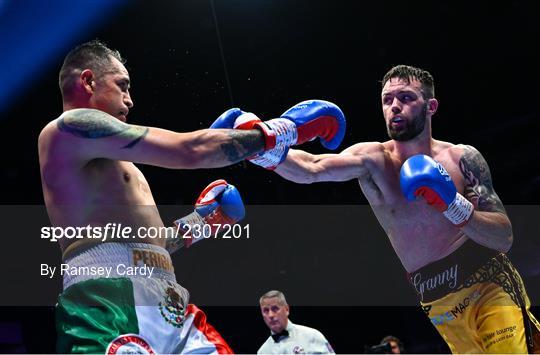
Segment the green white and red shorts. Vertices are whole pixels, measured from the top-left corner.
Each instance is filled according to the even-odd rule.
[[[64,274],[64,291],[59,297],[56,312],[56,325],[58,336],[57,349],[59,353],[138,353],[143,354],[166,353],[234,353],[221,336],[206,320],[205,314],[194,305],[188,303],[190,293],[176,282],[170,257],[166,249],[143,243],[104,243],[85,250],[64,262],[70,266]],[[153,267],[151,278],[148,272],[130,273],[129,270],[148,270]],[[109,270],[109,274],[104,274],[103,270]]]

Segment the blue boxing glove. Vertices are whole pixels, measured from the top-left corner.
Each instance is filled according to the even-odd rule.
[[[338,147],[344,138],[346,127],[346,120],[344,114],[338,106],[330,102],[322,100],[306,100],[295,105],[283,113],[280,117],[292,120],[296,125],[298,129],[298,135],[297,144],[301,144],[319,137],[322,145],[327,149],[334,150]]]
[[[255,129],[260,129],[263,133],[266,139],[265,146],[265,151],[247,159],[253,163],[271,170],[284,160],[288,152],[290,145],[296,143],[296,127],[292,121],[283,118],[262,122],[254,113],[245,112],[237,108],[232,108],[225,112],[216,119],[210,127],[212,129],[221,128],[246,130]],[[284,138],[275,139],[278,134],[282,134]]]
[[[336,149],[344,138],[346,126],[345,116],[339,107],[331,102],[320,100],[308,100],[300,103],[285,111],[279,118],[263,122],[252,113],[246,113],[236,108],[228,110],[215,121],[210,128],[259,129],[265,134],[266,140],[265,151],[248,160],[253,163],[269,169],[273,169],[284,160],[291,145],[301,144],[319,137],[322,145],[329,149]],[[286,137],[280,139],[280,135]]]
[[[245,210],[243,202],[239,192],[234,186],[229,184],[224,180],[216,180],[208,185],[201,193],[196,202],[194,212],[173,222],[177,230],[176,237],[168,239],[166,244],[166,248],[171,254],[182,247],[189,247],[200,240],[215,237],[226,224],[231,225],[243,219],[245,215]]]
[[[298,145],[319,137],[322,145],[328,149],[335,150],[340,144],[344,138],[346,127],[346,120],[344,114],[338,106],[330,102],[322,100],[306,100],[295,105],[286,111],[278,118],[263,122],[258,117],[251,113],[247,113],[237,108],[229,109],[216,119],[210,128],[218,128],[251,129],[258,128],[262,130],[269,141],[269,136],[275,136],[287,131],[291,127],[286,120],[292,121],[296,129],[296,133],[292,135],[297,137],[290,145]],[[277,144],[271,144],[267,141],[266,150],[272,149]]]
[[[263,133],[265,140],[265,151],[271,150],[277,147],[289,147],[297,142],[297,132],[296,125],[290,120],[281,118],[273,119],[268,121],[262,122],[258,117],[251,113],[247,113],[237,108],[233,108],[226,111],[215,120],[210,127],[210,129],[224,128],[229,129],[244,129],[242,130],[258,129]],[[239,117],[245,117],[238,121]]]
[[[400,184],[402,192],[408,201],[414,201],[417,196],[422,196],[427,202],[427,203],[443,213],[446,218],[455,225],[460,227],[466,224],[472,215],[474,208],[473,204],[458,192],[450,176],[443,166],[427,155],[418,154],[411,157],[406,160],[401,168],[400,175]]]
[[[238,108],[231,108],[219,116],[212,124],[209,128],[212,129],[231,129],[235,128],[234,125],[235,122],[238,117],[246,113]]]

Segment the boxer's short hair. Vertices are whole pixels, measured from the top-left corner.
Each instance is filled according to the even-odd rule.
[[[384,76],[382,80],[383,88],[386,82],[393,78],[397,78],[405,81],[410,84],[411,79],[415,79],[419,81],[422,85],[422,93],[424,98],[429,99],[435,97],[434,88],[434,79],[432,75],[427,71],[416,67],[405,65],[397,65],[390,69]]]
[[[83,70],[90,69],[98,75],[102,75],[111,71],[111,57],[115,58],[124,64],[125,61],[117,50],[110,49],[106,44],[96,39],[77,46],[68,53],[65,58],[59,74],[59,84],[63,97],[67,94],[73,82]]]

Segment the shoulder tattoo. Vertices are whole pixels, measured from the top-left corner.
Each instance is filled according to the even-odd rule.
[[[105,113],[97,110],[84,109],[70,111],[62,116],[57,122],[57,126],[60,131],[66,132],[78,137],[92,139],[103,138],[113,136],[119,136],[131,141],[122,148],[131,148],[141,141],[148,132],[149,128],[134,125],[130,125],[113,118]]]
[[[505,212],[503,205],[493,188],[490,171],[486,161],[480,153],[474,148],[470,146],[465,146],[459,164],[460,169],[465,179],[465,189],[464,193],[465,197],[474,203],[480,211]]]

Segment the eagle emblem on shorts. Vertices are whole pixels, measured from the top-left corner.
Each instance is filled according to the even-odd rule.
[[[182,298],[173,285],[169,284],[165,292],[165,300],[159,303],[159,309],[161,314],[165,321],[175,327],[180,328],[182,327],[185,319],[185,310]]]

